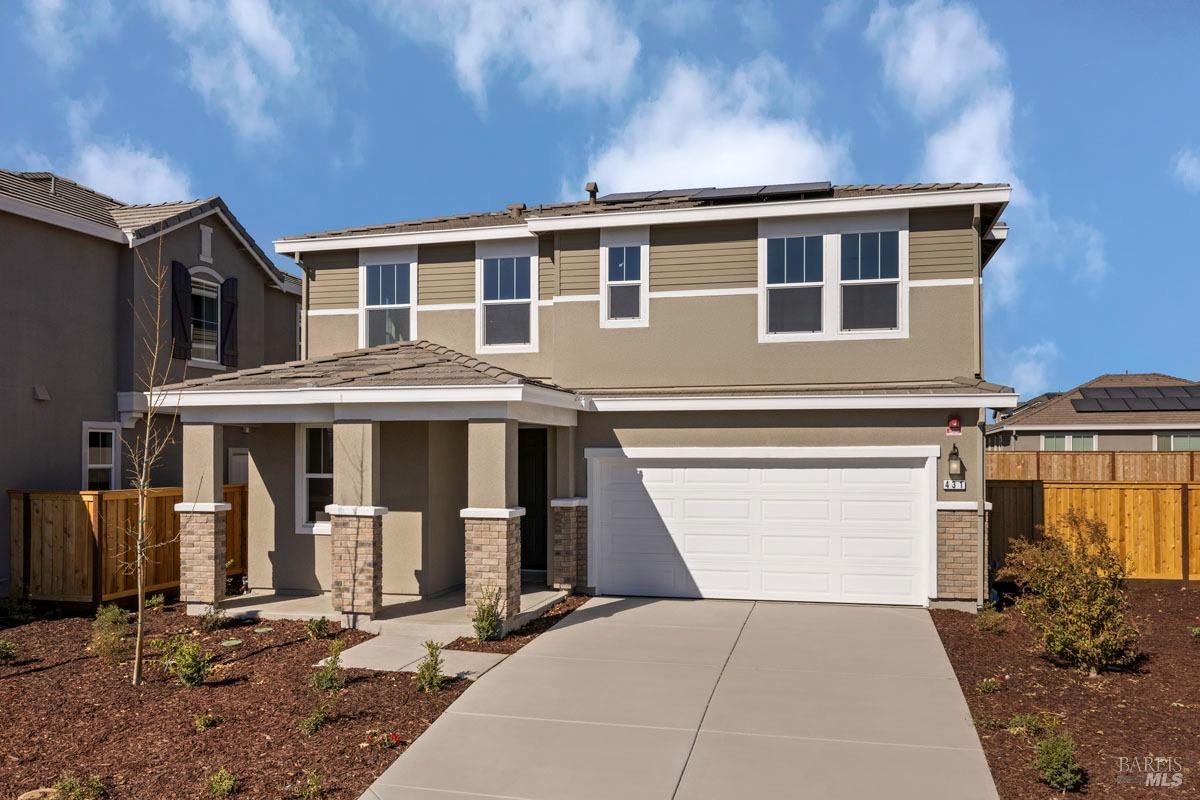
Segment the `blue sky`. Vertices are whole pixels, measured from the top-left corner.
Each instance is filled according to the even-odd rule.
[[[987,376],[1029,393],[1071,386],[1102,371],[1159,371],[1200,379],[1200,348],[1196,344],[1200,260],[1188,243],[1200,206],[1200,96],[1195,80],[1200,7],[1190,4],[1090,4],[919,2],[778,2],[539,0],[428,3],[139,0],[93,2],[9,0],[0,44],[0,167],[53,170],[133,203],[220,194],[266,250],[282,234],[579,197],[585,180],[598,180],[602,191],[788,181],[1004,180],[1014,184],[1010,240],[985,272]]]

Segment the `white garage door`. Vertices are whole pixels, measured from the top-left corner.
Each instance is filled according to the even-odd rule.
[[[927,604],[932,520],[930,493],[932,479],[923,459],[796,461],[753,462],[729,460],[636,461],[624,457],[593,460],[597,589],[602,593],[678,597],[733,598],[920,605]]]

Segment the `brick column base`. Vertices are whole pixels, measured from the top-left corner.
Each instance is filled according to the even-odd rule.
[[[552,499],[552,555],[550,567],[549,583],[554,588],[575,591],[587,586],[587,530],[588,511],[585,498]]]
[[[226,515],[229,505],[224,503],[207,504],[214,510],[197,510],[198,503],[180,503],[175,509],[180,512],[180,599],[185,602],[188,615],[202,615],[212,610],[224,599],[226,580]]]
[[[350,627],[358,627],[361,622],[374,618],[382,610],[382,514],[387,512],[385,508],[362,507],[361,513],[338,513],[332,509],[354,510],[349,507],[330,506],[331,544],[331,600],[333,609],[343,615],[345,624]]]
[[[938,599],[976,601],[980,578],[978,517],[976,511],[955,511],[939,510],[937,514],[937,589]]]
[[[464,517],[465,535],[465,603],[472,612],[477,601],[487,589],[499,589],[498,603],[501,616],[506,624],[520,613],[521,577],[521,530],[519,517],[496,518]]]

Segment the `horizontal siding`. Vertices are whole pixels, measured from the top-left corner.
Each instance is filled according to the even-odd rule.
[[[912,280],[972,278],[978,274],[978,248],[977,235],[972,225],[973,208],[964,206],[952,208],[910,212],[909,257],[909,273]]]
[[[353,251],[352,256],[341,253],[325,254],[315,254],[326,258],[305,257],[304,262],[307,274],[308,308],[313,309],[356,308],[358,304],[359,278],[359,269],[357,263],[357,251]]]
[[[757,284],[757,223],[753,221],[716,224],[656,226],[650,229],[650,261],[651,291],[670,291],[752,287]]]
[[[553,298],[557,292],[558,284],[558,278],[555,257],[555,237],[551,235],[540,235],[539,240],[539,299],[548,300]]]
[[[562,231],[558,237],[559,294],[566,295],[595,294],[599,292],[599,232],[594,231]]]
[[[445,244],[421,245],[418,251],[418,303],[425,304],[472,303],[475,299],[475,249],[474,242]]]

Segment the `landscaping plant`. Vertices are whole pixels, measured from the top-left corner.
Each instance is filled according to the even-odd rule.
[[[979,631],[997,636],[1006,634],[1010,630],[1009,620],[1004,613],[997,609],[993,604],[989,603],[977,613],[975,620],[976,627]]]
[[[336,695],[331,694],[320,698],[311,714],[300,722],[299,729],[304,736],[312,736],[319,732],[330,719],[334,711]]]
[[[212,608],[200,617],[198,624],[199,629],[203,632],[210,633],[225,628],[230,624],[230,620],[226,614],[221,610],[217,608]]]
[[[1001,681],[994,677],[988,677],[978,681],[976,687],[977,691],[982,694],[990,694],[1000,691],[1003,687]]]
[[[495,587],[484,587],[476,601],[472,622],[475,635],[478,641],[489,641],[500,638],[502,627],[499,606],[500,591]]]
[[[329,643],[329,657],[309,675],[309,683],[312,688],[324,692],[336,692],[342,689],[345,684],[344,672],[341,667],[340,657],[344,647],[344,642],[335,639]]]
[[[165,605],[165,595],[161,593],[158,593],[148,597],[145,603],[145,608],[150,609],[157,609],[161,610]]]
[[[13,661],[17,656],[17,648],[13,642],[6,640],[0,640],[0,663],[7,663]]]
[[[208,780],[208,787],[210,795],[216,798],[228,797],[235,793],[237,786],[235,777],[226,767],[221,767],[218,771],[210,776]]]
[[[1023,591],[1016,604],[1037,631],[1043,648],[1052,659],[1086,669],[1094,676],[1102,669],[1126,667],[1136,659],[1138,632],[1128,618],[1128,600],[1125,588],[1126,564],[1109,540],[1105,523],[1083,515],[1073,508],[1039,540],[1017,540],[999,577],[1013,580]]]
[[[428,639],[424,644],[426,655],[419,665],[414,679],[418,688],[425,692],[436,692],[441,690],[446,679],[442,672],[443,660],[441,654],[444,645]]]
[[[33,606],[23,595],[19,580],[12,580],[9,589],[9,596],[0,601],[0,620],[14,625],[24,623],[34,619],[36,615]]]
[[[161,652],[160,663],[166,672],[174,677],[185,687],[194,688],[200,686],[209,674],[214,656],[203,649],[201,643],[184,634],[171,637],[160,644]]]
[[[1189,633],[1193,638],[1200,639],[1200,626],[1194,626],[1189,628]]]
[[[1034,765],[1044,783],[1061,792],[1074,791],[1082,787],[1086,779],[1086,772],[1076,759],[1074,742],[1070,734],[1061,733],[1042,740],[1036,746],[1036,754]]]
[[[112,660],[122,655],[125,649],[124,638],[129,631],[128,613],[116,605],[105,604],[98,607],[92,626],[92,650],[101,657]]]
[[[78,778],[70,773],[65,773],[56,781],[52,787],[55,792],[55,800],[102,800],[108,795],[101,777],[95,775],[82,779]]]
[[[1004,727],[1010,734],[1040,737],[1054,730],[1059,723],[1059,719],[1051,714],[1045,713],[1019,713],[1014,715]]]
[[[323,782],[319,774],[314,772],[306,773],[304,785],[300,788],[299,797],[303,800],[316,800],[322,796],[324,792]]]
[[[194,715],[193,722],[193,727],[197,733],[202,733],[220,724],[223,720],[221,716],[208,713],[202,713]]]
[[[332,637],[333,633],[329,619],[322,617],[308,619],[304,623],[304,627],[306,632],[310,639],[315,640],[327,639]]]

